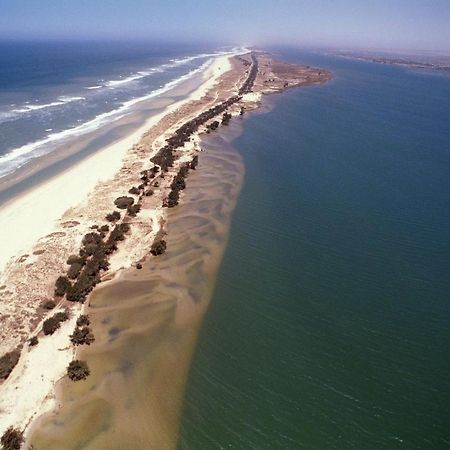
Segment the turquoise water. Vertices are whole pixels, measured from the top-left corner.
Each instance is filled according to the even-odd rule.
[[[216,291],[201,334],[187,388],[179,450],[248,449],[450,449],[450,319],[450,206],[450,77],[400,68],[284,51],[283,58],[330,68],[336,77],[325,86],[292,90],[268,99],[273,108],[268,114],[251,114],[245,122],[243,134],[232,143],[245,159],[246,171],[245,182],[233,220],[230,240],[217,283]]]

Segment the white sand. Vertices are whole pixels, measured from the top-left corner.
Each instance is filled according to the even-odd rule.
[[[76,320],[83,306],[77,303],[73,309],[71,318],[62,324],[60,328],[53,335],[40,337],[38,345],[23,351],[18,364],[9,377],[1,387],[0,404],[0,435],[11,425],[24,430],[32,419],[50,410],[55,405],[54,384],[66,374],[66,368],[75,355],[75,349],[71,344],[69,338],[75,327]],[[51,315],[58,311],[52,310]],[[41,322],[39,328],[43,327]]]
[[[69,169],[8,203],[0,209],[0,230],[5,233],[8,229],[7,239],[2,238],[2,246],[0,254],[0,274],[10,259],[30,252],[34,244],[42,237],[52,232],[56,226],[56,222],[64,213],[69,208],[80,203],[94,188],[97,183],[112,178],[121,168],[123,158],[128,150],[139,141],[142,135],[165,115],[173,111],[189,101],[201,98],[217,81],[219,77],[231,67],[229,60],[230,56],[222,56],[216,58],[206,70],[204,76],[204,82],[184,100],[175,103],[166,108],[163,112],[151,118],[137,130],[123,139],[106,147],[80,162]]]
[[[8,239],[2,239],[2,246],[0,256],[0,272],[10,259],[30,252],[38,239],[54,231],[58,220],[66,210],[82,202],[99,181],[111,179],[122,166],[122,161],[127,151],[140,140],[142,134],[155,124],[165,115],[175,110],[189,101],[201,98],[216,83],[221,75],[232,67],[229,61],[231,55],[217,57],[204,73],[204,82],[187,98],[168,107],[160,114],[153,117],[132,134],[92,155],[69,169],[5,205],[0,211],[0,230],[8,230]],[[10,425],[24,429],[30,424],[32,420],[55,407],[54,385],[65,374],[67,365],[74,358],[74,349],[70,344],[68,337],[75,327],[76,316],[80,313],[81,305],[74,305],[71,318],[54,335],[40,338],[38,346],[24,349],[19,362],[7,380],[0,387],[0,435]],[[162,211],[153,211],[152,220],[160,220]],[[116,268],[123,266],[124,261],[113,261]],[[132,257],[127,262],[131,265]]]

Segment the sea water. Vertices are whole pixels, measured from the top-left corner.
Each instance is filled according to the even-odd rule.
[[[205,45],[201,46],[152,43],[128,43],[72,42],[26,43],[2,42],[0,46],[0,57],[2,61],[0,68],[0,182],[13,175],[21,168],[39,159],[60,153],[71,144],[84,136],[129,116],[145,101],[155,100],[181,82],[193,77],[207,67],[213,57],[230,51],[231,47],[219,48]]]
[[[450,77],[433,73],[277,49],[280,58],[330,69],[335,78],[324,86],[294,89],[270,98],[271,112],[252,114],[245,123],[243,134],[232,143],[245,159],[246,176],[232,224],[231,235],[210,308],[201,333],[188,384],[178,450],[221,449],[254,450],[309,449],[441,449],[450,447],[450,244]]]

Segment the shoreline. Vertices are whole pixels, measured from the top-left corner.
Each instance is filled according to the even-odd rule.
[[[156,155],[157,151],[168,137],[176,130],[180,123],[185,123],[189,117],[195,117],[199,111],[203,111],[210,105],[219,105],[221,97],[227,99],[236,87],[237,80],[245,79],[244,75],[248,75],[245,69],[249,62],[242,67],[242,61],[236,61],[243,58],[226,57],[216,58],[214,76],[210,78],[197,89],[186,99],[178,103],[173,104],[171,110],[165,114],[161,114],[160,120],[154,120],[148,131],[144,134],[139,142],[134,144],[130,152],[122,140],[121,142],[122,148],[115,143],[117,154],[114,169],[120,173],[125,168],[126,175],[118,180],[117,185],[111,186],[111,182],[103,187],[105,194],[108,190],[109,196],[105,199],[105,211],[111,210],[111,199],[120,194],[125,194],[124,186],[130,186],[130,182],[142,166],[142,155],[149,156]],[[154,240],[156,235],[164,229],[165,214],[160,202],[167,194],[170,183],[162,177],[160,190],[158,194],[150,197],[150,203],[144,204],[143,210],[138,216],[139,223],[133,219],[131,223],[133,232],[131,236],[127,236],[125,240],[121,245],[119,251],[111,257],[111,269],[104,275],[106,280],[117,275],[119,269],[123,267],[129,267],[137,261],[145,259],[149,247]],[[256,93],[244,93],[236,106],[229,105],[233,116],[240,114],[241,105],[245,105],[245,110],[252,110],[259,106],[262,93],[278,92],[293,85],[292,81],[281,69],[286,66],[280,67],[280,63],[274,63],[274,70],[278,70],[281,77],[270,81],[258,79],[258,89]],[[208,129],[203,127],[193,135],[193,141],[185,142],[181,154],[177,157],[175,169],[187,162],[199,152],[199,134],[203,133]],[[84,213],[89,212],[85,216],[84,231],[89,231],[89,224],[92,223],[92,219],[104,216],[104,212],[102,208],[97,211],[86,211],[86,207],[93,201],[92,194],[85,193],[95,186],[98,190],[97,197],[102,193],[102,189],[98,189],[98,178],[92,187],[85,186],[86,190],[79,196],[84,198]],[[298,85],[305,85],[322,83],[331,78],[327,72],[318,72],[320,78],[318,82],[310,77],[308,71],[304,68],[302,69],[308,73],[306,77],[300,78],[298,74],[292,75],[294,82],[297,76]],[[74,236],[82,237],[79,221],[76,225],[68,228],[77,228],[72,236],[71,249],[79,248],[79,241]],[[60,220],[60,223],[74,223],[67,219],[76,218],[80,211],[73,207],[70,211],[72,215],[62,212],[64,221]],[[161,125],[170,115],[173,115],[171,125],[160,130],[152,130],[157,124]],[[181,110],[190,102],[198,103],[190,115]],[[260,66],[267,69],[272,65],[271,60],[260,58],[266,63]],[[47,226],[49,230],[52,224],[57,218],[51,219],[47,218]],[[129,136],[123,140],[130,146],[132,138]],[[224,66],[226,63],[230,66],[225,70],[220,70],[220,65]],[[143,148],[150,142],[150,153]],[[53,387],[55,380],[48,385],[50,392]],[[257,73],[261,78],[265,76],[265,72]],[[67,250],[61,256],[67,259]],[[30,244],[36,235],[28,239]],[[58,215],[60,210],[54,212],[54,217]],[[33,417],[41,415],[34,411]],[[8,381],[0,386],[1,391]],[[22,352],[21,360],[27,353]],[[225,85],[217,87],[218,82]],[[171,170],[172,175],[178,173]],[[87,160],[92,164],[92,158]],[[122,163],[122,168],[116,167]],[[60,176],[60,182],[65,181]],[[73,198],[68,202],[73,204]],[[38,351],[39,346],[32,351]],[[226,81],[227,75],[231,80]],[[89,302],[83,307],[86,309]],[[52,192],[56,189],[54,184]],[[137,136],[134,132],[133,139]],[[122,155],[119,161],[118,155]],[[133,157],[128,159],[124,156]],[[69,174],[65,173],[66,179]],[[227,81],[229,85],[225,88]],[[216,91],[211,93],[215,87]],[[114,163],[109,160],[110,165]],[[103,152],[104,157],[107,152]],[[57,263],[61,262],[61,257]],[[158,202],[160,206],[156,206]]]
[[[10,238],[10,248],[3,248],[0,264],[0,269],[4,269],[7,263],[13,258],[29,249],[33,249],[42,236],[54,233],[66,212],[74,205],[85,202],[92,190],[103,180],[107,181],[120,171],[125,157],[130,150],[138,145],[144,135],[164,118],[190,102],[200,98],[213,86],[222,72],[219,65],[226,66],[225,61],[229,58],[220,56],[208,67],[203,75],[203,82],[187,97],[168,106],[164,111],[148,120],[138,130],[109,146],[84,159],[79,163],[3,206],[0,216],[0,226],[6,227],[8,222],[15,222],[16,241]],[[26,343],[18,364],[9,377],[0,387],[2,395],[0,402],[0,434],[13,423],[23,429],[27,427],[32,419],[55,407],[55,396],[50,395],[54,385],[65,373],[68,359],[60,357],[50,369],[35,365],[36,359],[45,361],[49,356],[66,354],[71,361],[74,351],[68,338],[74,328],[73,320],[60,326],[56,341],[52,347],[41,345],[31,349]],[[47,386],[47,393],[41,389],[35,404],[31,403],[28,396],[17,396],[18,389],[28,392],[30,385],[26,382],[35,376],[32,372],[42,370],[48,374],[43,383]],[[28,229],[30,205],[34,206],[35,212],[45,208],[45,205],[51,198],[59,208],[44,211],[45,217],[39,226],[34,228],[32,234]],[[124,264],[121,254],[116,256],[110,276],[114,277]],[[54,194],[64,188],[68,189],[74,194],[71,198],[63,197],[55,201]],[[156,222],[162,218],[162,207],[155,210]],[[22,226],[17,226],[17,217],[18,211],[22,213]],[[46,343],[53,340],[53,336],[47,336],[40,340]],[[83,177],[83,189],[78,189],[80,177]],[[32,329],[39,325],[50,314],[46,314]],[[66,185],[68,179],[73,181],[73,186]],[[9,276],[6,272],[0,272],[0,277]],[[22,400],[23,406],[17,405],[17,399]],[[148,240],[153,242],[154,233],[149,236]],[[22,243],[20,249],[15,246],[16,242]],[[155,223],[156,233],[160,228],[159,224]],[[98,167],[102,167],[102,173],[98,172]],[[11,347],[1,352],[11,351]],[[60,350],[61,345],[66,351]],[[15,417],[15,413],[22,418]],[[40,397],[41,403],[37,405]],[[27,235],[27,240],[22,239]]]

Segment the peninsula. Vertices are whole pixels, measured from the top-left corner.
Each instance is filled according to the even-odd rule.
[[[31,425],[45,413],[56,414],[60,404],[54,385],[62,378],[80,382],[91,374],[90,361],[79,358],[79,349],[84,346],[96,347],[96,329],[89,321],[92,291],[117,279],[124,270],[139,271],[154,258],[160,258],[167,248],[168,212],[183,202],[184,190],[189,188],[190,172],[202,170],[202,136],[214,133],[258,107],[264,95],[279,92],[292,87],[322,84],[331,79],[331,73],[320,69],[276,61],[266,53],[253,51],[236,55],[217,57],[205,71],[203,83],[186,98],[172,104],[135,133],[100,151],[66,171],[9,202],[0,213],[0,226],[12,230],[0,261],[0,312],[1,316],[0,367],[0,432],[5,438],[22,440],[30,436]]]

